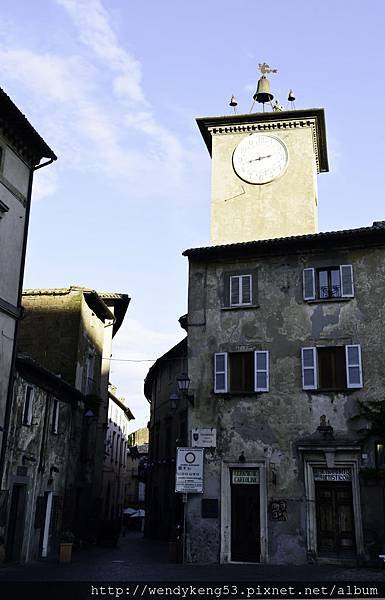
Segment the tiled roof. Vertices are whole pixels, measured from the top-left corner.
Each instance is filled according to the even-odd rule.
[[[261,255],[287,253],[295,253],[299,251],[308,251],[329,248],[335,246],[347,245],[356,246],[385,245],[385,221],[375,221],[372,226],[346,230],[334,231],[303,235],[252,241],[229,244],[187,249],[182,254],[193,259],[208,258],[222,258],[249,255]]]
[[[2,88],[0,88],[0,126],[4,129],[5,135],[13,137],[17,140],[18,144],[26,148],[28,153],[34,157],[35,165],[44,157],[54,160],[57,159],[56,155],[29,122],[25,116],[12,101]]]

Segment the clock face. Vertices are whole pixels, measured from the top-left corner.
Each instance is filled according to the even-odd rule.
[[[240,178],[249,183],[256,184],[264,184],[272,181],[282,175],[287,168],[288,160],[288,153],[287,148],[283,141],[277,137],[263,134],[255,133],[243,139],[234,150],[233,157],[233,166],[236,173]]]

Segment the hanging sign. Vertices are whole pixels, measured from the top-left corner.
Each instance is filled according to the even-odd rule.
[[[183,493],[203,493],[203,466],[204,452],[203,448],[177,448],[176,469],[176,474],[175,491]]]
[[[352,481],[352,474],[350,468],[314,468],[314,480],[317,481],[330,481],[328,482]]]
[[[254,485],[259,484],[259,469],[232,469],[232,484],[241,484]]]
[[[205,428],[207,429],[192,429],[191,435],[192,447],[198,447],[205,448],[203,447],[212,448],[216,448],[216,429],[212,428],[211,429]]]

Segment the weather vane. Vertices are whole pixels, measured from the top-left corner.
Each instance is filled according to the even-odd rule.
[[[270,73],[276,73],[278,72],[277,69],[273,69],[265,62],[261,63],[259,63],[258,66],[259,69],[263,76],[264,75]]]

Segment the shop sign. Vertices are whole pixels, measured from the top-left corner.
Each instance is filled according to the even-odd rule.
[[[257,469],[249,470],[251,469],[233,469],[232,472],[232,483],[237,485],[241,484],[245,484],[250,485],[259,484],[259,470]]]
[[[191,434],[192,442],[192,447],[198,447],[205,448],[203,447],[212,448],[216,448],[216,429],[212,428],[211,429],[205,428],[207,429],[192,429],[192,436]]]
[[[352,481],[352,476],[350,468],[314,468],[314,480],[316,481],[341,482]]]
[[[203,448],[177,448],[176,469],[176,474],[175,491],[182,493],[203,493],[203,468],[204,452]]]

